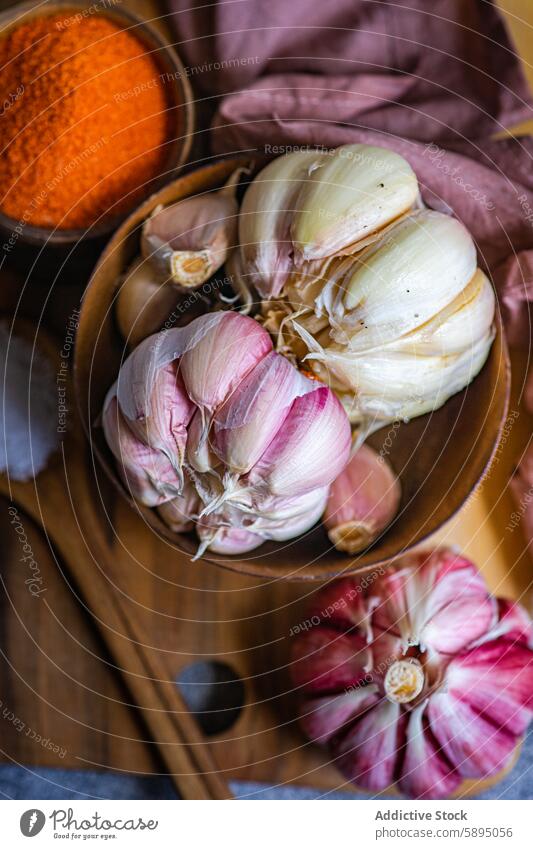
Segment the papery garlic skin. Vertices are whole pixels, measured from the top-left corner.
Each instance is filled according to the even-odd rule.
[[[116,302],[116,317],[121,334],[129,346],[133,348],[148,336],[160,329],[162,325],[176,306],[178,299],[178,295],[175,289],[157,280],[151,265],[142,258],[137,258],[130,266],[120,284]]]
[[[295,151],[274,160],[259,172],[245,192],[239,215],[239,242],[243,269],[249,277],[249,281],[263,298],[278,296],[283,287],[291,266],[293,247],[290,235],[290,226],[297,197],[303,181],[323,160],[326,154],[316,151]]]
[[[186,480],[182,493],[177,497],[163,503],[158,506],[157,511],[160,517],[167,526],[173,531],[177,533],[184,533],[193,530],[201,505],[200,499],[196,490],[190,480]]]
[[[147,506],[155,506],[178,495],[182,487],[182,477],[163,453],[145,444],[135,436],[121,412],[116,397],[112,397],[103,409],[102,424],[106,440],[117,461],[117,467],[129,493],[134,499]]]
[[[345,776],[361,788],[380,793],[396,781],[404,794],[419,799],[445,798],[453,794],[465,778],[484,779],[511,764],[518,744],[533,716],[533,660],[531,620],[519,605],[494,599],[473,564],[447,549],[411,554],[376,572],[374,580],[350,578],[332,583],[317,593],[311,603],[309,620],[317,623],[296,636],[293,646],[291,674],[301,698],[301,724],[311,739],[328,744],[331,756]]]
[[[381,457],[369,445],[362,445],[352,457],[331,486],[330,493],[324,517],[324,523],[331,541],[338,550],[351,554],[358,553],[372,544],[395,517],[400,507],[401,489],[399,481],[385,458]]]
[[[325,258],[341,252],[353,252],[358,242],[400,216],[414,206],[419,194],[417,178],[407,161],[388,149],[359,144],[340,146],[328,157],[322,159],[319,168],[312,173],[303,185],[297,199],[297,209],[292,220],[291,233],[296,252],[296,262]]]

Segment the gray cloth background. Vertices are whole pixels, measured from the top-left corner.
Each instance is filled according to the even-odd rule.
[[[168,778],[159,776],[141,776],[117,774],[112,772],[96,772],[4,765],[0,767],[0,798],[24,800],[39,799],[68,799],[77,800],[88,799],[145,800],[177,798],[173,785]],[[533,731],[528,736],[517,764],[505,779],[495,787],[475,798],[484,799],[533,799]],[[313,789],[290,786],[272,787],[252,783],[234,782],[231,789],[239,799],[273,799],[296,800],[323,799],[351,800],[370,797],[362,795],[355,797],[352,793],[340,792],[320,793]]]

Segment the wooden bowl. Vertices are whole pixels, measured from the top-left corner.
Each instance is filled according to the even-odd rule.
[[[406,424],[392,425],[374,434],[370,441],[373,446],[386,452],[402,484],[401,510],[393,523],[372,547],[357,556],[344,555],[332,548],[322,527],[318,526],[302,537],[284,544],[266,543],[245,557],[221,557],[207,553],[205,558],[233,570],[256,576],[297,580],[320,580],[343,574],[363,573],[404,553],[433,533],[454,515],[486,473],[497,444],[507,411],[510,382],[509,358],[499,316],[496,320],[497,332],[487,363],[473,382],[434,413],[419,417]],[[119,228],[105,249],[91,278],[82,307],[76,346],[75,371],[76,391],[83,421],[90,439],[92,449],[125,498],[131,501],[115,473],[114,462],[97,421],[106,392],[117,376],[119,365],[125,354],[124,343],[115,325],[113,308],[119,277],[139,250],[139,236],[143,221],[159,203],[169,204],[187,196],[212,190],[221,186],[242,159],[231,159],[203,167],[169,184],[143,203]],[[197,544],[193,536],[172,534],[151,509],[134,506],[151,527],[179,550],[194,554]]]
[[[153,56],[166,80],[165,89],[168,93],[169,109],[173,115],[173,133],[161,175],[154,177],[146,187],[145,197],[175,176],[179,168],[185,164],[189,156],[194,128],[194,106],[192,90],[182,63],[173,47],[166,43],[157,31],[132,12],[112,4],[90,4],[90,0],[50,0],[37,4],[30,0],[11,7],[0,14],[0,37],[4,37],[10,30],[34,18],[72,10],[73,14],[80,13],[103,15],[123,28],[131,30]],[[16,238],[22,242],[37,245],[65,245],[74,244],[86,238],[96,238],[112,233],[128,212],[115,216],[111,216],[86,228],[64,229],[39,227],[27,224]],[[7,234],[17,233],[21,223],[0,212],[0,229]],[[131,206],[138,204],[138,196]]]

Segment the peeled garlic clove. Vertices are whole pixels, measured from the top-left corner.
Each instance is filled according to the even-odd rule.
[[[412,207],[419,195],[417,178],[407,161],[391,150],[360,144],[340,146],[329,156],[322,159],[320,167],[310,175],[303,185],[296,201],[296,211],[292,220],[291,231],[297,262],[324,258],[340,252],[388,224]]]
[[[112,397],[104,406],[102,423],[107,443],[117,461],[118,470],[133,498],[144,505],[155,506],[178,495],[182,484],[181,479],[168,459],[163,453],[144,444],[133,434],[120,410],[116,397]]]
[[[236,246],[238,206],[230,178],[228,185],[219,191],[187,198],[167,207],[158,207],[143,226],[141,241],[142,254],[152,265],[159,276],[185,288],[195,288],[203,284],[222,266],[230,252]]]
[[[344,467],[348,459],[351,443],[351,431],[345,412],[337,398],[326,386],[318,385],[317,389],[296,399],[278,432],[258,462],[249,473],[248,480],[251,485],[276,496],[287,497],[296,496],[331,483]]]
[[[213,419],[211,438],[211,447],[231,473],[241,475],[247,473],[258,461],[282,425],[294,400],[298,397],[315,390],[315,383],[302,375],[288,360],[275,352],[265,355],[239,384],[223,405],[218,409]]]
[[[243,265],[250,277],[250,281],[263,298],[274,297],[280,293],[290,270],[293,247],[290,235],[290,224],[295,207],[295,201],[303,180],[326,155],[317,151],[295,151],[278,158],[267,165],[255,178],[246,191],[239,215],[239,240]]]
[[[213,412],[220,406],[248,372],[267,354],[272,350],[272,343],[268,333],[254,319],[229,311],[221,314],[216,326],[204,335],[182,355],[180,362],[180,370],[189,396],[201,409]]]
[[[405,753],[399,781],[400,788],[408,797],[427,800],[447,798],[456,790],[462,780],[459,773],[448,761],[442,752],[438,750],[424,716],[426,706],[423,704],[416,707],[410,712],[407,729]]]
[[[337,315],[339,330],[334,333],[335,339],[351,351],[357,352],[383,345],[396,340],[432,319],[440,311],[447,307],[462,291],[474,275],[477,263],[475,245],[468,231],[457,219],[429,210],[423,210],[409,216],[389,231],[385,238],[377,242],[355,261],[342,282],[344,315]]]
[[[158,506],[157,512],[164,522],[173,532],[180,533],[184,533],[190,531],[194,528],[194,521],[198,514],[200,507],[200,500],[196,488],[187,480],[184,489],[181,495]]]
[[[380,457],[370,446],[363,445],[352,457],[345,468],[332,484],[324,518],[329,538],[338,550],[352,554],[359,552],[369,546],[390,523],[399,510],[401,495],[400,485],[398,479],[385,459]]]
[[[116,302],[116,316],[119,329],[123,337],[131,348],[136,347],[142,340],[159,329],[175,308],[178,300],[178,295],[175,289],[158,281],[150,264],[142,258],[137,258],[128,269],[120,286]]]

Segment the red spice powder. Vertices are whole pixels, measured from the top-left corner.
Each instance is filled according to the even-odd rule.
[[[5,99],[0,109],[0,210],[14,219],[37,226],[67,228],[86,228],[103,215],[118,216],[133,206],[147,188],[142,185],[162,171],[167,155],[165,144],[172,132],[167,95],[159,66],[136,36],[101,14],[82,18],[73,10],[31,20],[13,30],[0,40],[0,88]]]

